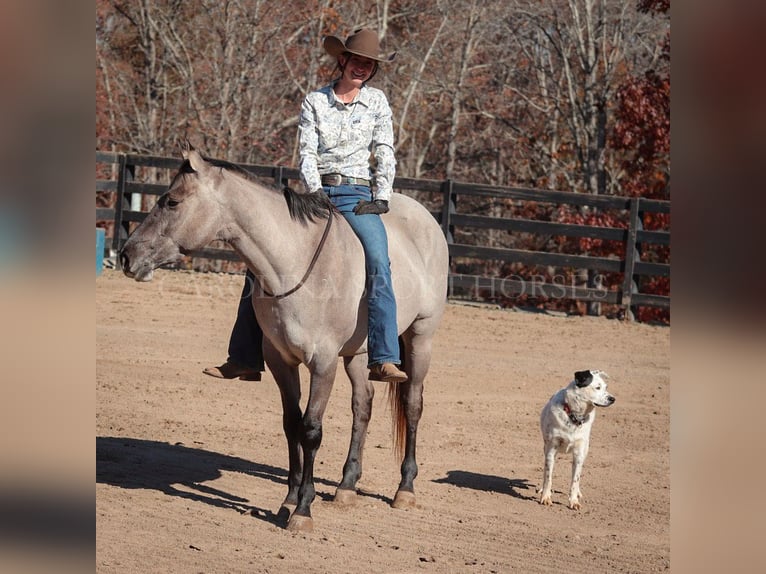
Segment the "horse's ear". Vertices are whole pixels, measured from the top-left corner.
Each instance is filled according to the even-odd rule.
[[[196,172],[202,172],[205,168],[206,163],[198,151],[192,148],[192,149],[183,152],[182,155],[184,159],[188,161],[192,169]]]
[[[181,153],[184,160],[188,161],[193,171],[200,172],[205,169],[206,161],[192,145],[188,139],[186,139],[181,144]]]
[[[188,139],[184,139],[179,145],[183,159],[187,159],[187,156],[188,152],[195,149],[192,145],[190,141]]]

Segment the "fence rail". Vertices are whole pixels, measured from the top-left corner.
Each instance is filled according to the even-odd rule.
[[[525,295],[611,304],[622,308],[629,318],[638,306],[670,309],[670,296],[639,292],[640,277],[670,277],[670,264],[641,260],[642,245],[670,245],[670,231],[643,230],[644,217],[649,213],[670,213],[670,201],[595,195],[535,189],[502,187],[458,182],[396,177],[394,187],[397,191],[429,195],[430,212],[440,224],[447,239],[452,265],[449,281],[450,294],[460,291],[475,299],[492,300],[502,297]],[[147,217],[136,198],[163,195],[168,185],[137,180],[137,167],[176,171],[182,162],[176,158],[103,152],[96,152],[96,166],[111,166],[116,176],[96,180],[96,192],[115,194],[114,207],[96,207],[96,226],[112,227],[112,235],[106,241],[114,253],[119,251],[129,235],[132,223],[137,223]],[[471,197],[558,205],[568,205],[627,213],[628,228],[601,227],[519,218],[503,218],[458,212],[457,207]],[[558,236],[595,239],[623,243],[621,258],[516,249],[463,243],[455,240],[458,231],[466,229],[528,234],[539,237]],[[537,278],[485,276],[456,272],[455,259],[512,263],[550,268],[564,268],[622,274],[621,284],[608,286],[574,285]],[[256,176],[270,180],[280,186],[299,180],[298,169],[280,166],[240,165]],[[192,257],[233,261],[240,261],[239,255],[228,249],[207,248],[190,253]]]

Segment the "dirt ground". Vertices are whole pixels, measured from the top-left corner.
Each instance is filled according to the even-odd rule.
[[[96,278],[97,571],[101,573],[360,573],[653,572],[670,568],[670,329],[601,318],[573,317],[450,303],[435,342],[432,366],[426,382],[418,446],[417,508],[397,511],[390,506],[400,475],[391,450],[390,420],[383,383],[376,394],[357,506],[342,509],[331,502],[350,439],[350,388],[341,366],[325,419],[324,436],[316,466],[317,498],[312,508],[315,527],[311,534],[291,533],[282,528],[275,515],[286,492],[287,456],[277,389],[268,371],[262,382],[217,381],[201,374],[203,367],[224,361],[242,276],[159,271],[152,283],[137,283],[110,269]],[[554,506],[545,508],[536,501],[543,461],[538,416],[547,399],[578,370],[597,367],[609,373],[615,406],[598,411],[582,481],[583,509],[575,512],[566,506],[571,459],[559,455],[554,475]]]

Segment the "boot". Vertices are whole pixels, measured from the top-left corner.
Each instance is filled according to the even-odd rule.
[[[369,380],[393,383],[397,383],[406,382],[408,379],[406,373],[399,369],[398,366],[392,363],[381,363],[370,366]]]
[[[225,364],[215,367],[204,368],[203,373],[216,378],[229,379],[237,379],[251,381],[261,381],[261,373],[259,370],[237,363],[228,360]]]

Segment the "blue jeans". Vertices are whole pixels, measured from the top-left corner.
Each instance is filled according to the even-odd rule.
[[[376,214],[356,215],[353,210],[359,200],[371,200],[371,189],[361,185],[323,186],[325,192],[353,229],[363,246],[367,279],[366,288],[368,307],[368,366],[388,362],[400,365],[397,323],[397,310],[391,276],[387,234],[380,215]]]

